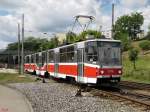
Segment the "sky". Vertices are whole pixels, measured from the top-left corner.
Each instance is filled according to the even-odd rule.
[[[116,22],[117,18],[121,16],[126,14],[130,14],[133,12],[141,12],[143,15],[145,20],[143,25],[142,27],[146,32],[150,22],[150,0],[0,0],[0,49],[2,49],[6,48],[9,43],[16,42],[17,40],[17,24],[22,22],[21,21],[21,17],[23,13],[25,16],[25,37],[29,36],[33,36],[37,35],[44,38],[56,33],[68,32],[70,30],[75,19],[74,17],[78,15],[87,15],[94,16],[95,18],[93,23],[90,27],[98,31],[101,25],[103,31],[112,29],[111,28],[111,6],[113,2],[115,5],[115,20]],[[47,32],[48,35],[44,35],[43,32]],[[33,31],[31,32],[28,31]]]

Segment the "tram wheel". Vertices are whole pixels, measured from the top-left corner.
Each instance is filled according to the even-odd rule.
[[[44,74],[45,79],[46,78],[50,78],[50,76],[48,72],[46,71]]]
[[[32,73],[32,75],[36,75],[36,71],[34,70]]]

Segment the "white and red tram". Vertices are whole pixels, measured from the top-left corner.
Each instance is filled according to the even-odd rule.
[[[94,39],[92,40],[88,40],[80,42],[78,42],[74,44],[66,45],[52,49],[25,56],[25,66],[24,64],[25,71],[30,72],[33,74],[38,75],[44,76],[48,75],[52,76],[56,78],[61,78],[73,80],[80,83],[91,84],[105,83],[112,82],[119,82],[121,77],[122,72],[121,57],[121,43],[119,40],[99,39]]]

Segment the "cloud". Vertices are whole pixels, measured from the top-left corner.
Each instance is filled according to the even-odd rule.
[[[0,4],[1,8],[8,10],[11,9],[18,9],[16,8],[21,7],[25,4],[26,3],[24,2],[28,0],[12,0],[14,1],[10,0],[0,0]]]
[[[56,1],[49,0],[45,0],[45,2],[41,1],[42,0],[37,0],[36,3],[34,1],[30,1],[31,6],[27,9],[29,10],[24,10],[26,17],[27,15],[28,20],[27,21],[31,24],[27,27],[31,26],[30,27],[32,26],[32,28],[42,31],[50,31],[54,32],[54,31],[58,32],[63,31],[65,30],[62,30],[69,26],[73,23],[74,19],[73,17],[79,14],[85,14],[89,15],[98,16],[98,13],[100,13],[99,8],[100,7],[95,0],[94,1],[86,0],[80,0],[82,1],[76,0],[71,0],[66,2],[66,0],[60,0],[62,1],[54,0]],[[33,14],[32,10],[35,10]]]
[[[145,7],[141,8],[138,10],[138,12],[142,12],[142,14],[144,18],[144,23],[142,27],[147,33],[148,29],[148,28],[150,24],[150,6]]]
[[[128,7],[134,9],[132,8],[137,8],[145,6],[147,4],[148,0],[120,0],[121,5],[125,6],[123,7]]]
[[[71,27],[67,27],[72,25],[74,21],[74,16],[81,14],[87,15],[91,15],[96,17],[96,19],[101,17],[100,8],[100,1],[94,0],[69,0],[44,0],[44,3],[43,0],[23,0],[25,1],[17,0],[12,0],[14,1],[6,0],[1,0],[0,3],[2,7],[0,9],[2,9],[9,12],[9,14],[4,16],[0,16],[1,24],[0,22],[0,26],[1,34],[0,32],[1,41],[10,42],[17,41],[17,26],[16,28],[17,22],[21,22],[21,14],[24,13],[25,15],[25,30],[27,31],[31,30],[39,32],[65,32]],[[94,22],[100,24],[101,20],[102,19],[99,19]],[[26,36],[27,35],[29,33],[25,32]]]
[[[126,14],[130,14],[134,12],[138,12],[142,13],[142,14],[144,18],[144,22],[142,28],[146,33],[148,31],[148,27],[150,24],[150,20],[149,22],[150,18],[150,3],[149,5],[148,0],[121,0],[119,5],[116,5],[115,9],[115,13],[116,15],[115,20],[117,20],[117,18],[121,16]]]
[[[1,29],[0,34],[0,39],[1,41],[10,42],[14,42],[12,41],[16,40],[17,25],[17,20],[18,22],[17,18],[14,17],[10,15],[6,15],[8,16],[0,16],[0,22],[1,20],[0,25],[0,31]]]
[[[17,41],[17,23],[22,21],[21,20],[21,16],[24,12],[25,16],[25,31],[46,32],[50,33],[61,32],[67,32],[71,27],[74,21],[74,16],[81,14],[87,15],[91,15],[95,17],[95,19],[94,23],[90,26],[94,29],[98,29],[101,25],[103,26],[103,30],[106,30],[111,29],[111,6],[112,0],[105,0],[107,1],[99,0],[43,0],[0,0],[0,10],[2,11],[9,12],[3,15],[0,12],[0,32],[0,41],[1,43],[5,42],[5,44],[8,43]],[[145,29],[146,29],[149,23],[150,18],[149,14],[150,10],[150,6],[149,5],[148,0],[114,0],[115,2],[115,19],[116,21],[119,16],[121,16],[125,14],[129,14],[134,11],[142,11],[144,16],[145,20],[143,27]],[[32,35],[32,33],[25,32],[25,36]],[[108,6],[108,9],[107,6],[104,12],[103,10],[103,5]],[[6,45],[2,46],[0,43],[0,47],[4,47]]]
[[[9,43],[9,42],[4,41],[0,41],[0,49],[2,49],[6,48]]]

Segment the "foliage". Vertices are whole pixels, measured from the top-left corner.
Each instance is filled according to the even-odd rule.
[[[122,80],[135,81],[137,82],[148,83],[150,84],[150,74],[149,76],[150,72],[150,65],[149,61],[146,60],[150,60],[150,56],[148,55],[139,55],[138,60],[136,62],[136,70],[134,70],[132,66],[133,66],[133,65],[129,59],[128,59],[127,55],[123,55],[123,71]]]
[[[119,17],[117,21],[116,21],[113,29],[114,31],[114,33],[120,32],[123,33],[127,33],[131,39],[132,40],[138,39],[137,38],[137,34],[141,32],[141,29],[140,29],[143,23],[144,19],[143,15],[141,13],[135,12],[137,13],[133,13],[130,15],[126,15]]]
[[[30,51],[32,49],[34,51],[40,51],[41,49],[41,47],[44,48],[42,45],[48,41],[48,40],[44,38],[45,39],[37,38],[31,37],[33,38],[30,37],[26,39],[24,43],[24,48],[26,51]]]
[[[87,35],[93,35],[95,39],[96,38],[101,38],[101,32],[94,30],[86,30],[88,31],[84,31],[80,33],[77,40],[81,41],[85,40]]]
[[[18,43],[16,42],[14,43],[12,43],[8,44],[7,49],[10,50],[17,50],[18,47]]]
[[[59,44],[58,37],[54,36],[56,37],[52,38],[51,37],[50,44],[49,48],[54,48],[58,46]]]
[[[150,33],[149,31],[145,37],[147,40],[150,40]]]
[[[149,24],[147,35],[144,37],[149,40],[150,40],[150,26]]]
[[[55,36],[49,40],[45,38],[41,38],[29,37],[25,39],[24,44],[24,50],[27,51],[31,51],[35,52],[48,49],[54,48],[59,46],[60,44],[57,36]],[[75,33],[71,32],[69,32],[68,31],[66,40],[64,40],[64,43],[76,43],[74,42],[85,40],[86,35],[94,35],[95,38],[99,38],[101,37],[101,33],[97,31],[91,30],[86,31],[82,32],[78,37]],[[16,42],[14,43],[8,44],[7,49],[8,50],[16,50],[17,52],[18,47],[18,43]]]
[[[94,35],[94,38],[101,38],[101,32],[93,30],[89,30],[86,32],[90,35]]]
[[[58,46],[59,44],[58,38],[56,36],[54,37],[49,40],[45,39],[47,38],[41,39],[37,39],[38,42],[36,43],[38,47],[37,46],[37,51],[45,50],[54,48]]]
[[[75,43],[77,38],[77,35],[73,32],[68,32],[66,35],[66,42],[69,43]]]
[[[140,44],[139,42],[139,47],[143,50],[150,50],[150,41],[146,40],[144,42],[143,40]]]
[[[31,51],[35,52],[48,49],[56,47],[59,45],[59,41],[58,41],[57,37],[54,37],[50,39],[52,40],[45,39],[47,38],[41,38],[29,37],[25,39],[24,44],[24,50],[27,51]],[[14,43],[8,44],[7,49],[8,50],[17,50],[18,48],[18,43],[16,42]]]
[[[135,63],[138,58],[138,50],[134,48],[132,48],[131,50],[130,48],[129,55],[129,59],[132,63],[133,61],[134,69],[136,69],[136,67]]]
[[[86,39],[87,31],[84,31],[80,33],[77,38],[77,41],[82,41]]]
[[[25,39],[24,43],[24,47],[25,51],[32,51],[30,50],[34,51],[37,51],[38,50],[40,46],[43,41],[44,40],[39,39],[41,38],[27,37],[29,38]],[[17,50],[18,46],[18,43],[16,42],[14,43],[8,44],[7,49],[8,50]],[[21,46],[21,45],[20,44],[20,46]]]
[[[114,39],[117,39],[122,41],[122,49],[123,51],[127,51],[131,46],[131,44],[129,40],[128,39],[128,34],[127,33],[123,33],[119,32],[115,34]]]

